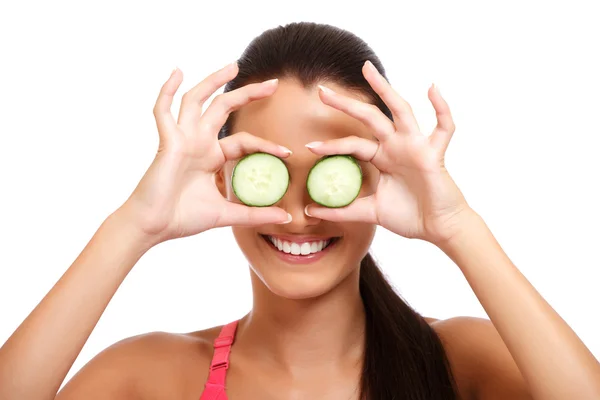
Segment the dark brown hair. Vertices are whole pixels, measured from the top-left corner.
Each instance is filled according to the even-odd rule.
[[[429,324],[399,296],[384,276],[371,255],[367,254],[360,264],[360,291],[366,312],[365,351],[361,385],[361,399],[378,400],[406,399],[415,400],[445,400],[456,399],[454,379],[441,341]],[[274,78],[293,78],[306,87],[328,81],[365,94],[389,118],[393,120],[390,110],[373,90],[362,74],[361,70],[366,60],[370,60],[385,78],[385,71],[374,51],[361,39],[352,33],[330,25],[305,22],[298,22],[267,30],[251,42],[238,60],[239,74],[224,87],[227,92],[248,84]],[[235,116],[233,112],[219,133],[219,139],[229,135]]]

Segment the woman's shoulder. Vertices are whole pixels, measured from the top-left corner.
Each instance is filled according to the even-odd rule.
[[[479,397],[486,398],[485,394],[492,393],[505,393],[507,398],[524,398],[522,393],[527,393],[525,382],[504,342],[493,324],[489,319],[467,316],[461,316],[442,320],[430,319],[429,323],[442,342],[458,388],[463,398],[474,398],[474,394],[478,393]]]
[[[61,400],[80,398],[88,394],[102,395],[113,399],[156,398],[191,398],[199,396],[204,387],[213,353],[213,340],[217,337],[221,327],[216,326],[208,329],[187,333],[174,333],[158,331],[132,336],[115,343],[98,354],[81,369],[65,386],[56,399]]]
[[[482,329],[487,331],[487,325],[489,321],[481,318],[467,317],[460,316],[447,319],[441,319],[424,317],[425,320],[431,327],[437,335],[442,343],[459,393],[460,393],[460,398],[469,399],[475,398],[474,394],[477,390],[476,384],[477,380],[475,373],[478,363],[476,362],[475,349],[480,338],[476,337],[481,334]]]

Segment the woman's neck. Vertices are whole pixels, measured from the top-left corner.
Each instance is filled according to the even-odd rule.
[[[280,297],[271,292],[252,271],[252,282],[254,289],[253,310],[240,321],[237,334],[240,344],[246,351],[276,364],[282,369],[291,370],[309,368],[319,365],[345,363],[363,360],[364,342],[365,310],[359,291],[359,269],[357,268],[337,286],[327,293],[312,299],[293,300]]]

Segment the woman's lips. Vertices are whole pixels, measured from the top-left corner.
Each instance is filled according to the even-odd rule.
[[[329,245],[321,250],[315,253],[311,253],[306,255],[295,255],[290,253],[286,253],[280,250],[270,241],[268,237],[264,235],[260,235],[263,239],[268,247],[274,252],[275,252],[277,257],[289,264],[305,264],[312,263],[316,262],[322,258],[331,251],[332,248],[336,247],[341,238],[337,237],[332,239]]]

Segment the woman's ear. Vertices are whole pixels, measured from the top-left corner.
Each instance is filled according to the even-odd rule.
[[[224,198],[227,198],[226,182],[225,175],[225,167],[223,166],[215,175],[215,183],[219,191]]]

